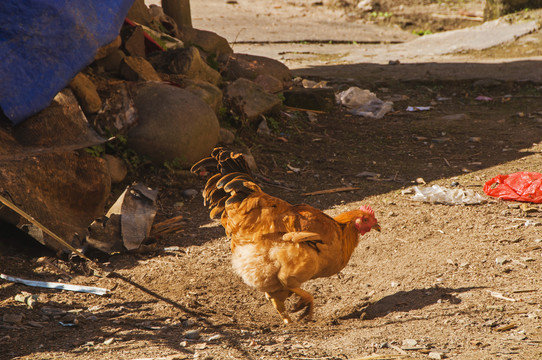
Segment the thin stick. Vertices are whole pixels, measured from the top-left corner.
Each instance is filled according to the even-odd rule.
[[[500,332],[509,330],[513,329],[517,327],[517,325],[513,323],[505,325],[496,328],[495,330]]]
[[[302,195],[306,196],[317,195],[333,193],[349,191],[355,190],[359,190],[361,188],[357,187],[343,187],[341,188],[336,188],[324,190],[317,191],[313,192],[303,193]]]
[[[503,294],[497,292],[489,291],[491,296],[495,297],[495,298],[512,302],[516,302],[517,300],[515,299],[503,296]]]
[[[44,232],[50,236],[60,244],[72,251],[82,258],[90,262],[94,263],[94,262],[72,246],[34,219],[34,218],[12,203],[7,199],[0,194],[0,202],[1,202],[12,210],[26,219],[38,227]]]
[[[289,106],[285,106],[286,109],[294,111],[301,111],[310,112],[318,114],[323,114],[327,113],[325,111],[317,110],[302,108],[293,107]]]

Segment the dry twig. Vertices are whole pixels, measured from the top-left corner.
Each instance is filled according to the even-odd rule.
[[[495,298],[512,302],[516,302],[517,300],[512,298],[506,297],[502,294],[497,292],[491,291],[489,291],[491,296],[495,297]]]
[[[361,189],[358,187],[343,187],[341,188],[336,188],[324,190],[317,191],[313,192],[303,193],[302,195],[306,196],[317,195],[333,193],[349,191]]]

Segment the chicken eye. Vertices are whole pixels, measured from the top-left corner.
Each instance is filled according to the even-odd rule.
[[[368,222],[368,218],[364,217],[363,216],[362,220],[364,223]]]

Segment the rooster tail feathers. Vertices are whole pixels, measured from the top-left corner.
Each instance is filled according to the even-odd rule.
[[[210,218],[213,219],[215,218],[224,211],[225,205],[225,203],[227,199],[228,198],[224,197],[219,200],[214,208],[213,207],[210,213]]]
[[[252,174],[245,159],[241,153],[236,153],[225,150],[221,147],[217,147],[211,152],[211,156],[203,159],[194,164],[191,168],[190,172],[195,173],[201,170],[205,170],[214,173],[220,173],[225,175],[236,172],[246,174],[252,179]]]
[[[222,151],[218,157],[218,161],[221,173],[224,175],[236,172],[244,173],[252,177],[251,172],[245,159],[241,153],[237,153]]]
[[[226,206],[234,203],[241,202],[248,196],[256,191],[261,191],[260,187],[255,183],[250,170],[246,161],[242,154],[228,151],[221,147],[216,147],[211,153],[210,157],[204,158],[192,166],[191,172],[197,173],[203,169],[215,175],[208,179],[203,192],[204,203],[211,208],[210,217],[214,218],[223,213]]]
[[[191,167],[190,171],[193,173],[197,173],[202,170],[207,170],[205,171],[213,172],[213,170],[217,168],[218,164],[217,160],[215,158],[209,157],[201,160],[196,163]]]
[[[205,201],[203,205],[207,205],[207,200],[208,200],[211,193],[215,188],[216,190],[216,183],[220,180],[221,176],[220,174],[215,174],[209,179],[208,180],[202,194]]]
[[[220,153],[224,151],[224,148],[222,147],[215,147],[211,152],[211,157],[213,158],[217,158],[220,154]]]
[[[234,172],[221,176],[220,180],[216,183],[216,187],[219,188],[224,188],[227,184],[235,179],[242,178],[246,179],[245,180],[249,179],[247,175],[239,172]]]

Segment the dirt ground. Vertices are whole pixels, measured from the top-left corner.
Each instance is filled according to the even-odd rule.
[[[357,359],[377,353],[373,359],[521,359],[542,359],[542,255],[542,208],[534,204],[521,208],[519,203],[490,199],[478,205],[452,206],[413,201],[408,189],[436,184],[473,190],[481,194],[484,183],[496,175],[524,171],[540,171],[542,144],[542,86],[528,82],[387,82],[385,72],[376,87],[339,80],[330,84],[340,90],[356,84],[374,91],[380,99],[394,101],[394,111],[378,121],[354,116],[339,108],[310,120],[306,113],[286,110],[273,118],[271,135],[259,134],[252,129],[241,129],[232,149],[251,152],[261,172],[262,185],[267,192],[294,203],[308,203],[332,215],[367,203],[373,207],[384,231],[364,235],[348,266],[336,276],[315,280],[303,285],[315,298],[315,321],[284,326],[263,294],[246,286],[231,270],[229,244],[219,223],[211,221],[199,195],[191,198],[185,190],[201,190],[205,180],[181,170],[142,168],[114,190],[116,195],[133,179],[160,190],[158,221],[182,214],[185,220],[182,232],[152,241],[142,252],[107,256],[94,251],[89,254],[115,274],[101,278],[80,260],[59,259],[32,241],[22,242],[4,229],[0,241],[0,273],[29,279],[97,286],[112,290],[107,296],[34,288],[2,281],[0,285],[0,359]],[[24,292],[38,296],[32,308],[14,298]],[[346,187],[357,187],[351,191],[308,196],[304,193]],[[431,106],[429,111],[407,112],[406,106]],[[479,96],[491,97],[490,101],[475,100]],[[58,268],[45,264],[43,257]]]
[[[362,19],[366,21],[400,27],[402,29],[420,34],[434,33],[479,25],[483,20],[485,0],[445,0],[441,1],[423,0],[402,1],[388,0],[369,1],[372,5],[370,10],[356,4],[361,3],[366,3],[366,1],[358,1],[338,0],[332,1],[334,9],[342,9],[350,19]]]

